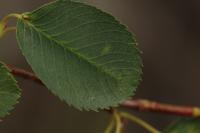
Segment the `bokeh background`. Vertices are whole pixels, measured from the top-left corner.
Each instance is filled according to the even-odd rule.
[[[112,14],[128,26],[130,31],[134,32],[140,45],[139,46],[143,53],[142,57],[144,62],[143,75],[143,80],[138,88],[135,98],[145,98],[158,101],[184,105],[196,105],[200,106],[200,35],[200,1],[198,0],[151,0],[88,0],[89,3]],[[0,133],[87,133],[102,133],[110,117],[106,112],[94,113],[96,112],[81,112],[68,106],[53,95],[45,88],[30,81],[17,78],[21,87],[23,92],[20,102],[12,112],[0,124]],[[10,33],[0,40],[0,60],[28,70],[31,70],[18,48],[14,33]],[[0,0],[0,17],[13,12],[23,12],[30,11],[45,3],[50,2],[50,0]],[[162,130],[168,124],[177,117],[152,113],[132,111],[133,113],[140,116],[157,127]],[[129,124],[125,133],[146,133],[146,131],[135,125]],[[15,24],[15,19],[11,24]]]

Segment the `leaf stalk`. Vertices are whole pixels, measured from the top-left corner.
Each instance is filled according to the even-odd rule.
[[[112,117],[109,124],[104,132],[105,133],[111,133],[115,125],[115,121],[113,115]]]
[[[0,22],[0,38],[1,38],[7,33],[12,31],[16,31],[16,27],[7,27],[8,23],[7,25],[9,19],[11,18],[22,19],[28,20],[29,17],[27,15],[23,14],[12,13],[10,14],[9,14],[4,17],[3,18]]]
[[[122,133],[123,123],[122,125],[121,117],[120,113],[118,111],[114,110],[113,114],[116,122],[116,128],[115,133]]]
[[[141,126],[147,130],[152,133],[162,133],[159,131],[155,128],[143,120],[138,117],[135,116],[131,114],[125,112],[121,112],[120,114],[122,117],[131,121],[134,123],[135,123]]]
[[[0,38],[2,38],[5,34],[9,32],[17,30],[16,29],[16,27],[7,27],[8,20],[9,18],[13,18],[13,17],[18,19],[22,19],[24,16],[24,15],[13,13],[11,14],[9,14],[3,18],[0,22]]]

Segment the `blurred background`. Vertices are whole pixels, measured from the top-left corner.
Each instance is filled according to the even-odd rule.
[[[130,28],[128,29],[136,34],[140,49],[144,52],[142,56],[144,62],[143,75],[143,80],[138,88],[135,98],[144,98],[164,102],[183,105],[193,105],[200,106],[200,47],[200,0],[194,0],[187,1],[179,0],[120,0],[87,0],[90,4],[110,13],[120,20]],[[30,81],[17,78],[21,87],[23,90],[20,102],[12,112],[0,124],[0,133],[87,133],[102,133],[106,126],[110,116],[105,112],[96,113],[94,112],[81,112],[68,106],[53,95],[45,88]],[[16,42],[16,38],[14,33],[10,33],[0,40],[0,60],[24,69],[31,70],[20,52]],[[9,13],[15,12],[20,13],[32,10],[45,3],[50,2],[50,0],[0,0],[0,18]],[[177,117],[152,113],[132,111],[133,113],[141,117],[151,123],[156,127],[162,130],[168,124]],[[146,133],[146,131],[135,125],[129,124],[126,129],[126,133]],[[15,24],[15,19],[12,23]]]

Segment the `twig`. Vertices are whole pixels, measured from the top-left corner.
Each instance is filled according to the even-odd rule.
[[[182,106],[169,104],[161,103],[153,101],[146,100],[142,99],[137,99],[139,100],[130,100],[126,101],[121,105],[124,107],[138,110],[143,111],[147,111],[163,113],[168,114],[183,116],[200,117],[200,108],[196,107]]]
[[[177,115],[182,116],[199,117],[200,117],[200,108],[196,107],[181,106],[168,104],[151,101],[147,100],[139,99],[137,100],[129,100],[121,104],[122,107],[124,107],[141,111],[146,111],[157,112],[167,114]],[[34,81],[40,84],[44,85],[40,79],[34,74],[25,70],[17,68],[13,66],[9,65],[7,65],[8,67],[14,75],[21,77],[25,79],[29,79]]]
[[[18,68],[14,66],[10,65],[7,64],[7,66],[10,70],[12,74],[23,78],[25,79],[29,79],[42,85],[44,85],[40,79],[34,74],[23,69]]]

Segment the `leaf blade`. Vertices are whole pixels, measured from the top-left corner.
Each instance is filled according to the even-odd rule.
[[[20,90],[14,78],[10,73],[9,69],[2,63],[0,61],[0,118],[4,117],[9,114],[9,111],[13,109],[13,107],[17,102],[18,98],[19,99],[21,92],[20,94]]]
[[[139,50],[136,47],[136,43],[131,34],[126,30],[127,29],[111,16],[93,7],[80,3],[68,1],[57,1],[27,14],[30,18],[30,21],[19,20],[17,27],[17,36],[20,47],[24,55],[34,71],[51,91],[63,100],[79,109],[83,108],[87,110],[94,110],[106,108],[111,106],[115,106],[131,96],[137,86],[140,79],[141,69],[141,62]]]
[[[180,119],[174,123],[170,126],[168,128],[164,133],[199,133],[200,131],[200,119],[198,118],[184,118]]]

